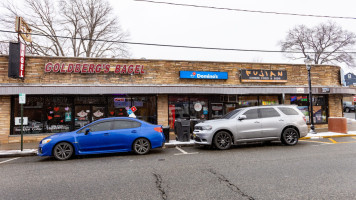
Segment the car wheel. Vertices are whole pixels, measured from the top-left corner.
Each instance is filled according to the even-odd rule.
[[[136,140],[135,140],[133,144],[133,149],[136,154],[142,155],[148,153],[150,149],[150,143],[148,139],[144,138],[140,138]]]
[[[59,160],[63,161],[64,160],[68,160],[73,154],[73,149],[72,145],[66,142],[62,142],[57,144],[56,144],[53,150],[53,154],[56,159]]]
[[[222,150],[229,149],[231,146],[232,142],[232,138],[230,134],[228,132],[224,131],[217,132],[214,138],[214,146],[219,149]]]
[[[293,128],[288,128],[283,131],[281,140],[283,144],[288,145],[290,146],[295,145],[299,142],[298,141],[299,136],[297,130]]]
[[[345,108],[345,112],[348,113],[350,112],[350,108]]]

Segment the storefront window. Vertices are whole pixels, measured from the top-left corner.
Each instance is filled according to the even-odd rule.
[[[157,110],[156,101],[156,97],[154,96],[138,96],[136,97],[132,97],[132,105],[136,107],[137,111],[136,109],[135,115],[136,115],[138,119],[149,122],[155,124],[157,123],[156,108]]]
[[[202,98],[198,97],[196,98],[190,98],[190,119],[208,120],[209,109],[208,111],[208,99],[206,98]]]
[[[258,97],[256,96],[240,96],[238,97],[239,105],[240,107],[244,107],[257,106],[258,104]]]
[[[45,111],[45,120],[43,121],[45,126],[45,132],[50,133],[65,132],[70,130],[72,118],[71,102],[69,101],[67,97],[45,97],[44,99]]]
[[[259,105],[275,105],[279,104],[279,100],[278,96],[259,96]]]
[[[41,97],[33,97],[27,96],[26,99],[26,104],[23,105],[23,117],[27,118],[28,119],[28,123],[27,125],[23,125],[23,130],[24,134],[36,134],[41,133],[43,132],[45,116],[43,112],[44,105],[43,104],[43,98]],[[21,113],[18,96],[14,99],[14,116],[15,118],[20,117],[21,117]],[[13,134],[21,134],[21,124],[17,124],[15,120],[15,124],[13,127]]]
[[[326,96],[321,96],[313,95],[313,111],[314,123],[326,123],[327,121],[327,111]],[[307,123],[310,123],[309,115],[310,109],[308,98],[309,97],[305,95],[301,95],[297,96],[298,95],[294,96],[291,96],[291,104],[296,104],[298,109],[306,116]]]

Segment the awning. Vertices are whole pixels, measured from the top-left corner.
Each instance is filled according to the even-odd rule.
[[[79,94],[83,95],[88,94],[88,95],[97,94],[284,94],[305,94],[309,92],[307,85],[303,87],[297,86],[233,86],[229,85],[225,86],[219,85],[220,86],[210,85],[28,85],[0,84],[0,95],[16,95],[20,93],[31,94],[47,94],[51,95],[56,94]],[[314,86],[312,89],[313,94],[333,94],[352,95],[356,94],[356,88],[342,87]]]

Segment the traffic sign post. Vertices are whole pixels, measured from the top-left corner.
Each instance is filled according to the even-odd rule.
[[[20,93],[19,96],[19,103],[21,106],[21,151],[23,151],[23,104],[27,103],[26,102],[26,94],[22,93]]]

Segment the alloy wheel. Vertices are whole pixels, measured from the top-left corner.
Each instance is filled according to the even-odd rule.
[[[134,144],[134,151],[138,154],[143,155],[141,154],[146,154],[150,149],[150,144],[148,140],[144,138],[140,138],[136,140]]]
[[[293,145],[297,144],[298,140],[298,133],[295,129],[291,128],[289,128],[285,130],[283,136],[284,143],[287,145]]]
[[[70,158],[72,156],[73,152],[73,148],[69,143],[63,142],[58,144],[57,144],[54,149],[54,157],[59,160],[66,160]]]
[[[217,148],[220,149],[227,149],[231,146],[232,140],[231,135],[229,133],[222,131],[224,132],[219,132],[215,137],[214,143]]]

